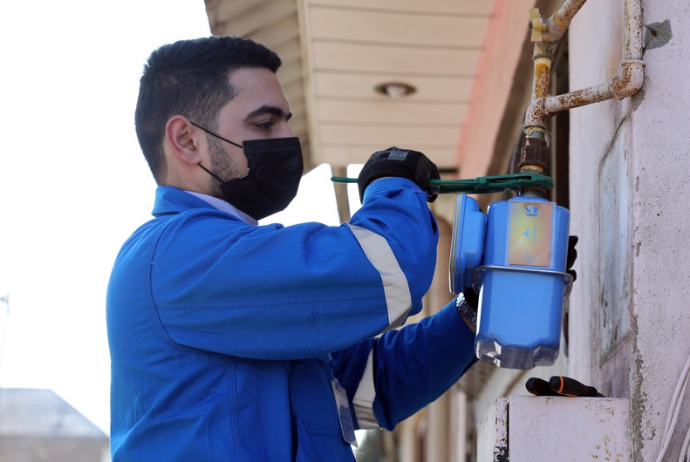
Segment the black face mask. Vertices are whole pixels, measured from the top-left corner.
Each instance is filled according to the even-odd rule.
[[[190,123],[213,136],[243,149],[247,159],[249,171],[246,177],[225,181],[201,165],[199,166],[220,182],[220,187],[229,202],[234,206],[255,219],[259,220],[285,209],[296,195],[303,171],[303,162],[300,142],[297,137],[251,140],[245,141],[240,145],[224,138],[192,122]]]

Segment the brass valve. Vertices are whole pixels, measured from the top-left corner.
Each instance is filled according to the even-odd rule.
[[[543,42],[543,34],[547,29],[547,25],[543,20],[541,16],[538,8],[534,8],[529,10],[530,17],[531,33],[531,42]]]

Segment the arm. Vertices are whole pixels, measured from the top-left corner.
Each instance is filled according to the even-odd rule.
[[[355,412],[360,428],[382,427],[391,430],[400,422],[435,400],[462,376],[476,360],[474,353],[474,335],[459,316],[453,300],[438,313],[419,322],[396,331],[387,332],[378,338],[366,341],[333,355],[334,361],[334,373],[340,382],[348,391],[348,396],[354,405]]]
[[[237,356],[264,359],[297,359],[337,351],[403,322],[410,311],[416,314],[421,308],[421,299],[428,289],[433,274],[438,236],[435,222],[427,206],[425,193],[411,181],[399,178],[385,178],[370,186],[363,206],[349,224],[333,227],[309,223],[284,228],[278,225],[258,227],[245,226],[215,211],[188,212],[171,219],[157,242],[150,267],[151,293],[162,325],[172,340],[185,346]]]

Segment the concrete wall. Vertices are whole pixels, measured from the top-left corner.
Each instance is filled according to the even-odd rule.
[[[688,121],[690,61],[690,8],[686,0],[644,0],[643,4],[647,43],[645,55],[646,75],[643,90],[633,98],[596,104],[571,111],[571,191],[572,233],[580,236],[577,269],[578,279],[571,300],[571,337],[570,374],[597,387],[607,396],[631,398],[635,461],[655,461],[661,447],[670,402],[682,369],[690,353],[690,249],[686,242],[690,226],[690,183],[687,179],[690,165],[690,125]],[[574,20],[570,30],[570,81],[572,90],[606,82],[617,74],[624,55],[623,1],[589,0]],[[690,399],[686,397],[666,460],[677,460],[683,439],[690,426]]]

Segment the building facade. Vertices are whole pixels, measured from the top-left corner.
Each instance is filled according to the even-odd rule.
[[[624,61],[644,61],[643,85],[634,95],[597,102],[582,100],[580,106],[550,114],[544,119],[551,136],[549,166],[556,183],[552,199],[571,210],[571,234],[579,236],[576,281],[565,313],[561,354],[555,366],[524,371],[502,369],[480,362],[443,397],[390,434],[370,434],[359,460],[416,461],[476,461],[476,426],[498,397],[525,393],[526,378],[566,375],[593,386],[608,397],[629,399],[630,452],[622,460],[651,461],[665,449],[667,460],[678,460],[690,427],[690,400],[682,387],[682,374],[690,353],[690,250],[684,241],[690,228],[690,183],[685,178],[690,166],[690,126],[685,116],[690,103],[690,87],[685,81],[690,74],[690,11],[685,0],[585,0],[564,2],[579,6],[567,31],[554,49],[548,92],[550,96],[605,85],[624,75]],[[373,151],[397,143],[423,151],[439,162],[446,178],[472,178],[513,172],[535,83],[529,10],[537,7],[546,20],[565,3],[551,0],[376,1],[298,0],[253,1],[206,0],[206,6],[213,34],[248,36],[273,48],[288,62],[282,77],[297,120],[296,132],[307,146],[308,166],[326,162],[340,175],[347,164],[361,162]],[[438,273],[425,305],[429,311],[448,302],[448,262],[455,199],[448,194],[431,205],[442,228]],[[383,83],[407,83],[416,90],[411,96],[393,100],[381,91]],[[631,22],[641,23],[641,56],[630,56]],[[343,221],[348,215],[345,193],[337,191]],[[671,436],[667,438],[667,416],[679,410]],[[485,210],[500,194],[477,196]],[[633,18],[625,12],[632,4],[642,12]]]

